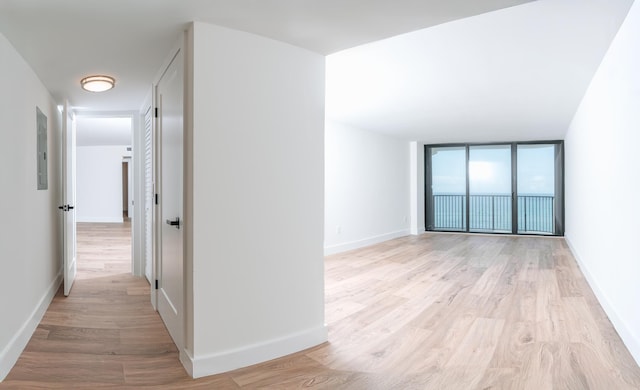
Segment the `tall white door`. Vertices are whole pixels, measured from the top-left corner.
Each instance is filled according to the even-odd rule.
[[[76,259],[76,228],[75,201],[76,167],[75,163],[76,153],[76,127],[74,115],[69,111],[68,102],[65,102],[62,115],[62,197],[63,203],[59,208],[63,213],[63,263],[64,295],[68,297],[76,275],[77,264]]]
[[[183,348],[183,229],[182,225],[183,213],[183,60],[182,51],[178,51],[157,85],[158,127],[160,142],[159,154],[160,186],[159,200],[160,214],[160,253],[157,273],[158,287],[157,308],[178,348]]]
[[[145,275],[149,282],[153,284],[152,280],[153,240],[153,200],[154,196],[153,185],[153,147],[152,126],[153,116],[151,107],[148,107],[144,117],[144,208],[144,269]]]

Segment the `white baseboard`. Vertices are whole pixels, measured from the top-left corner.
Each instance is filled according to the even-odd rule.
[[[400,237],[406,236],[410,234],[410,230],[408,229],[401,230],[376,236],[349,242],[324,247],[324,255],[326,256],[339,253],[372,245]]]
[[[49,287],[29,317],[10,341],[0,352],[0,382],[3,381],[17,361],[30,339],[48,308],[52,300],[59,288],[63,280],[62,273],[59,273]]]
[[[194,378],[198,378],[225,372],[260,363],[301,351],[322,344],[328,340],[328,331],[325,325],[296,333],[280,338],[270,340],[236,349],[198,357],[194,357],[186,351],[180,352],[180,360],[189,374]]]
[[[179,355],[179,359],[185,369],[189,375],[193,378],[195,378],[193,374],[194,371],[193,364],[194,359],[192,354],[188,351],[184,349],[180,351]]]
[[[77,217],[75,222],[88,223],[123,223],[124,221],[123,217]]]
[[[604,291],[600,288],[596,278],[594,278],[589,269],[584,262],[571,242],[569,238],[565,237],[567,243],[582,272],[600,304],[627,348],[638,365],[640,365],[640,340],[623,319],[617,313]]]
[[[410,230],[410,234],[413,235],[419,235],[425,232],[426,230],[425,226],[421,226],[419,227],[412,227]]]

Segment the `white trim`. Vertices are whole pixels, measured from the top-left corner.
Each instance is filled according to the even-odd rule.
[[[81,218],[77,218],[76,222],[85,223],[123,223],[124,221],[122,217],[118,218],[119,217],[83,217]]]
[[[338,244],[330,246],[325,246],[324,251],[324,255],[326,256],[339,253],[372,245],[393,239],[410,235],[410,229],[404,229],[393,232],[349,242],[345,243]]]
[[[29,317],[10,341],[6,347],[0,353],[0,382],[2,382],[16,363],[48,308],[48,307],[63,281],[62,272],[59,272]]]
[[[417,227],[412,226],[410,229],[410,234],[416,236],[418,236],[422,234],[427,232],[426,228],[423,226]]]
[[[194,378],[193,374],[194,370],[193,364],[194,360],[193,356],[190,352],[185,349],[184,349],[180,351],[179,355],[179,359],[182,364],[189,375],[193,378]]]
[[[180,353],[180,358],[185,368],[193,378],[198,378],[225,372],[260,363],[307,349],[328,341],[328,328],[324,325],[278,338],[240,348],[200,357],[193,357],[186,350]]]
[[[581,270],[597,299],[625,345],[638,365],[640,365],[640,341],[628,325],[619,315],[603,290],[599,286],[596,278],[593,277],[588,268],[582,260],[569,238],[565,237],[567,243],[569,248],[577,262]]]

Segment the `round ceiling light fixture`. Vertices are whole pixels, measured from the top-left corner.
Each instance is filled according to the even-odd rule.
[[[113,77],[102,75],[94,75],[83,78],[80,82],[81,86],[84,90],[92,92],[103,92],[112,89],[115,85],[115,80]]]

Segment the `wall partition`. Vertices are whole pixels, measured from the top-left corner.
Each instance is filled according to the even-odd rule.
[[[564,235],[563,158],[563,141],[541,141],[486,144],[425,145],[425,203],[426,231],[449,231],[491,233]]]

